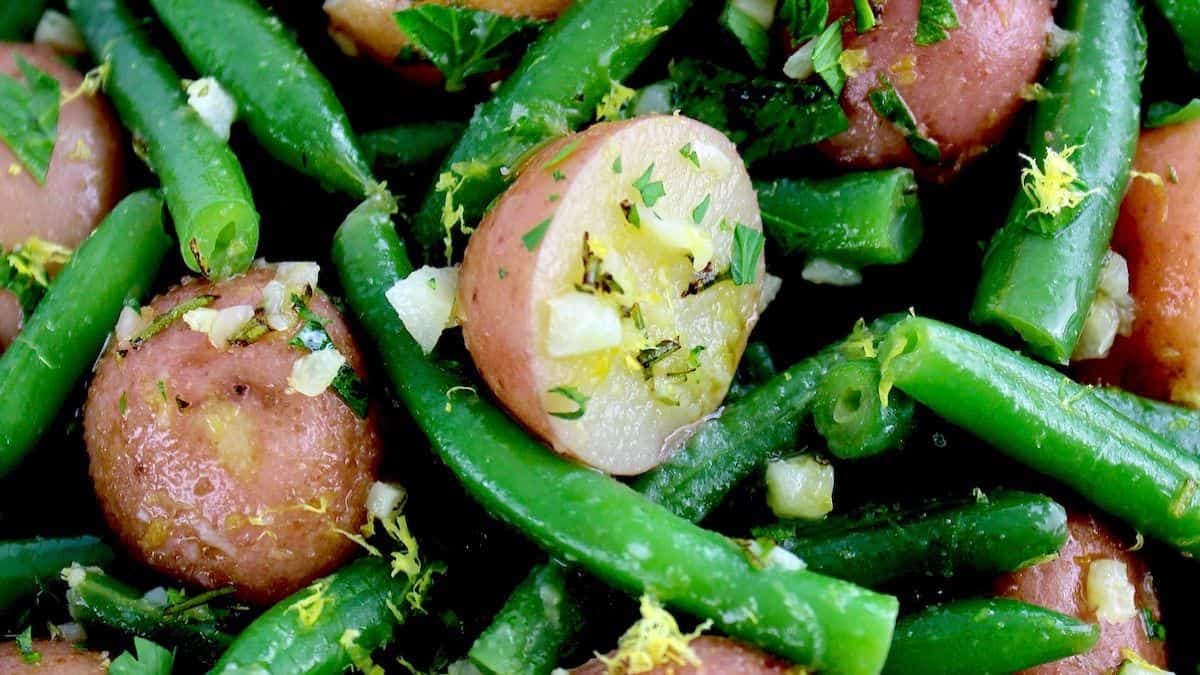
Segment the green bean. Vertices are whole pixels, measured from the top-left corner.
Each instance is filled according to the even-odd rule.
[[[1188,555],[1200,552],[1200,461],[1117,411],[1060,373],[967,331],[924,318],[909,318],[894,328],[881,346],[884,378],[938,414],[978,436],[1017,461],[1066,484],[1105,511],[1124,519],[1143,533],[1170,543]]]
[[[583,619],[583,613],[578,600],[569,594],[562,567],[555,563],[548,563],[534,568],[523,582],[517,586],[504,606],[470,649],[469,660],[486,675],[508,675],[520,673],[545,675],[556,667],[564,644],[577,632]]]
[[[434,160],[440,160],[462,134],[465,125],[452,121],[437,121],[422,123],[414,123],[376,130],[361,135],[360,142],[365,156],[370,164],[377,168],[390,169],[404,169],[416,167]]]
[[[239,114],[260,144],[277,160],[327,186],[360,199],[368,193],[375,182],[369,165],[361,151],[348,118],[330,83],[319,71],[277,18],[268,13],[256,0],[151,0],[152,6],[198,72],[216,78],[237,102]]]
[[[382,558],[368,557],[360,559],[276,604],[247,627],[229,647],[212,670],[211,674],[260,673],[305,673],[311,675],[333,675],[342,673],[357,663],[356,659],[391,641],[395,629],[402,619],[402,608],[409,606],[406,597],[413,589],[413,583],[407,576],[393,577],[389,566]]]
[[[964,571],[994,573],[1014,571],[1058,552],[1067,540],[1066,512],[1059,504],[1042,495],[1011,491],[989,495],[986,500],[933,505],[906,511],[883,507],[853,517],[837,516],[820,521],[786,521],[753,530],[756,537],[768,538],[800,557],[814,571],[872,587],[900,578],[919,576],[951,577]]]
[[[1138,10],[1132,0],[1069,0],[1063,26],[1077,37],[1052,64],[1045,84],[1048,94],[1037,103],[1029,138],[1028,153],[1042,169],[1049,150],[1067,154],[1088,194],[1078,206],[1063,209],[1046,228],[1045,217],[1032,211],[1038,205],[1024,189],[1018,192],[1005,224],[994,237],[986,255],[972,313],[974,322],[995,325],[1018,334],[1032,353],[1056,363],[1068,362],[1080,335],[1097,288],[1099,275],[1129,176],[1140,125],[1140,83],[1147,48]]]
[[[869,265],[893,265],[907,262],[917,249],[923,234],[923,218],[917,195],[917,184],[912,170],[904,168],[848,174],[827,180],[784,180],[756,183],[764,230],[787,253],[829,259],[842,265],[857,268]]]
[[[1200,72],[1200,5],[1193,0],[1156,0],[1156,4],[1168,22],[1183,45],[1185,57],[1191,69]]]
[[[628,593],[650,593],[668,605],[711,620],[726,633],[764,647],[802,665],[835,674],[875,673],[881,667],[889,644],[896,608],[896,599],[803,571],[755,567],[739,546],[724,537],[699,528],[652,503],[622,483],[551,453],[484,397],[462,391],[468,384],[426,359],[385,298],[385,292],[412,270],[382,199],[372,199],[351,213],[334,238],[334,256],[351,308],[377,344],[397,394],[431,442],[432,447],[470,493],[496,516],[515,526],[551,554],[579,566]]]
[[[1098,626],[1064,614],[1015,600],[995,598],[963,600],[929,608],[901,620],[884,671],[885,675],[1002,675],[1086,652],[1097,643],[1100,633]]]
[[[740,363],[725,399],[726,405],[745,397],[748,393],[777,374],[778,370],[775,365],[771,356],[769,348],[764,342],[755,341],[747,344]]]
[[[0,478],[10,472],[32,448],[51,424],[79,379],[89,372],[124,304],[141,298],[153,281],[170,243],[162,224],[162,201],[152,192],[138,192],[122,200],[72,256],[18,336],[0,359]]]
[[[220,629],[210,608],[206,606],[194,607],[181,612],[167,613],[169,605],[164,601],[154,602],[134,588],[106,574],[97,567],[71,566],[61,571],[68,585],[67,598],[71,618],[87,627],[103,626],[120,632],[176,646],[198,660],[215,657],[231,643],[232,637]]]
[[[47,0],[9,0],[0,4],[0,41],[22,42],[28,40],[48,4]]]
[[[1138,396],[1114,387],[1094,388],[1091,393],[1134,422],[1154,432],[1195,456],[1200,456],[1200,412],[1195,410]]]
[[[44,586],[46,581],[57,580],[62,569],[75,562],[85,565],[102,565],[111,561],[113,553],[109,547],[94,536],[87,535],[78,537],[49,539],[39,538],[25,540],[0,542],[0,614],[11,609],[14,604],[31,596]]]
[[[813,408],[814,425],[825,440],[830,454],[842,459],[858,459],[875,455],[900,447],[912,430],[915,405],[910,398],[898,392],[889,396],[886,406],[881,400],[879,393],[880,374],[878,363],[872,360],[861,360],[842,363],[832,368],[822,379],[816,392]]]
[[[258,240],[258,215],[239,162],[225,142],[217,136],[188,104],[177,74],[148,40],[122,0],[68,0],[68,5],[92,52],[108,66],[104,87],[121,119],[144,148],[148,163],[162,183],[164,197],[176,227],[181,253],[189,269],[219,279],[244,271],[254,258]]]
[[[443,217],[461,207],[466,226],[474,226],[493,199],[504,190],[523,157],[545,142],[589,122],[602,98],[618,83],[629,77],[651,51],[662,34],[683,16],[693,0],[593,0],[572,3],[563,15],[538,37],[512,75],[500,87],[493,98],[479,106],[464,134],[444,161],[442,177],[426,198],[415,220],[415,237],[429,260],[438,246],[443,243],[449,258],[455,236],[451,230],[455,219]]]

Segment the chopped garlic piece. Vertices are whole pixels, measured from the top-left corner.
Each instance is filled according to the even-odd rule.
[[[663,219],[649,209],[639,211],[641,219],[641,227],[662,245],[674,250],[685,251],[692,259],[693,269],[698,272],[704,270],[713,259],[713,242],[709,232],[680,219]]]
[[[854,286],[862,283],[862,276],[858,270],[844,266],[824,258],[814,258],[806,264],[801,273],[802,278],[812,283],[839,286]]]
[[[1105,358],[1109,353],[1117,335],[1131,335],[1134,316],[1134,301],[1130,293],[1127,261],[1120,255],[1110,250],[1104,259],[1096,294],[1085,321],[1084,327],[1072,356],[1073,361]]]
[[[266,323],[273,330],[281,331],[290,329],[295,323],[298,317],[292,299],[293,295],[307,297],[313,289],[317,288],[320,266],[313,262],[282,262],[275,265],[276,273],[275,278],[263,287],[263,306]]]
[[[249,305],[237,305],[217,310],[206,307],[197,308],[189,311],[182,316],[183,320],[192,330],[207,334],[210,344],[217,349],[223,349],[228,346],[230,339],[253,318],[255,313],[254,308]]]
[[[1047,19],[1046,30],[1046,35],[1047,53],[1050,58],[1056,58],[1064,51],[1078,40],[1078,34],[1065,28],[1060,27],[1055,23],[1053,18]]]
[[[118,343],[127,343],[140,333],[148,326],[155,316],[154,310],[149,306],[142,307],[139,312],[128,306],[124,306],[119,315],[114,331],[115,337]]]
[[[319,396],[332,384],[342,366],[346,363],[345,357],[333,347],[310,353],[297,359],[288,378],[287,382],[290,389],[309,397]]]
[[[712,174],[722,179],[726,178],[732,173],[733,164],[727,155],[711,144],[703,142],[695,142],[691,145],[702,170]]]
[[[791,79],[802,81],[807,79],[815,73],[815,67],[813,61],[813,55],[817,41],[813,38],[802,45],[788,57],[783,66],[783,74]]]
[[[1135,590],[1128,578],[1127,566],[1124,562],[1112,559],[1098,559],[1090,562],[1087,572],[1086,587],[1086,595],[1089,607],[1101,621],[1116,624],[1123,623],[1133,618],[1137,612],[1135,601]]]
[[[454,309],[458,286],[458,267],[438,268],[426,266],[414,271],[385,293],[387,299],[403,323],[406,329],[426,354],[432,352],[444,330],[458,324]]]
[[[834,469],[829,463],[818,460],[815,456],[807,454],[784,460],[769,463],[766,472],[767,498],[769,507],[779,518],[820,519],[833,510]]]
[[[551,357],[558,358],[581,355],[619,346],[622,338],[621,319],[616,307],[591,294],[573,292],[547,300],[549,314],[546,349]]]
[[[790,551],[772,543],[768,543],[769,549],[764,552],[764,544],[757,540],[749,542],[747,549],[751,555],[765,567],[774,567],[788,571],[794,571],[806,569],[806,563]]]
[[[206,77],[194,81],[187,86],[188,103],[199,115],[202,120],[216,135],[225,140],[230,139],[230,129],[237,115],[237,106],[234,100],[214,78]]]
[[[383,521],[401,510],[407,498],[406,490],[398,484],[379,481],[375,481],[368,492],[367,503],[368,513],[373,517]]]
[[[34,38],[35,43],[49,46],[58,54],[79,55],[87,52],[86,43],[77,27],[69,17],[52,9],[48,9],[41,17],[35,29]]]

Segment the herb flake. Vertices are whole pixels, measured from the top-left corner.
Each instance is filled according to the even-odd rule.
[[[42,657],[40,653],[34,649],[32,637],[32,626],[27,626],[16,638],[16,644],[24,663],[30,665],[35,665],[40,663]]]
[[[172,652],[153,642],[141,637],[135,637],[134,641],[137,658],[128,652],[124,652],[110,663],[109,675],[170,675],[174,664],[174,656]]]
[[[710,207],[711,201],[711,194],[709,194],[692,210],[692,220],[695,225],[701,225]]]
[[[680,148],[680,154],[697,168],[701,168],[700,160],[697,153],[693,147],[692,143],[689,142]]]
[[[678,340],[668,339],[663,339],[651,347],[645,348],[638,350],[635,359],[643,370],[643,375],[645,379],[651,379],[653,366],[678,351],[682,348]]]
[[[840,63],[840,59],[843,49],[842,28],[846,20],[844,16],[828,26],[815,41],[812,54],[813,69],[823,80],[835,96],[840,96],[845,85],[846,75]]]
[[[899,130],[904,136],[910,148],[919,159],[928,163],[936,163],[941,161],[941,152],[936,142],[923,135],[919,128],[915,117],[910,108],[888,79],[883,77],[881,86],[869,92],[869,100],[875,111]]]
[[[560,395],[577,405],[576,410],[567,412],[549,412],[550,415],[561,419],[573,421],[582,418],[586,412],[586,405],[590,398],[571,386],[559,386],[548,391],[548,393]]]
[[[325,321],[310,309],[304,299],[297,295],[292,295],[293,307],[302,321],[301,325],[295,336],[288,342],[289,346],[305,349],[311,353],[335,347],[325,328]],[[330,386],[338,397],[361,419],[365,419],[369,409],[369,398],[365,383],[348,363],[341,366]]]
[[[220,296],[208,294],[200,295],[176,305],[166,312],[157,316],[140,332],[131,339],[130,344],[134,349],[138,349],[149,340],[178,320],[186,313],[195,309],[206,307],[216,301]]]
[[[877,19],[870,0],[854,0],[854,6],[856,18],[856,32],[860,34],[867,32],[876,27],[877,23]]]
[[[652,181],[652,176],[655,164],[651,163],[640,177],[634,181],[633,186],[640,193],[643,203],[648,207],[653,208],[656,203],[666,194],[662,181]]]
[[[765,238],[763,233],[738,222],[735,227],[730,271],[730,275],[735,285],[745,285],[753,283],[757,278],[757,268],[765,243]]]
[[[526,249],[531,252],[537,249],[547,232],[553,218],[548,217],[526,232],[521,238],[523,244]]]
[[[920,5],[914,43],[920,46],[928,46],[948,39],[949,35],[948,31],[959,28],[960,23],[952,0],[921,0]]]
[[[394,17],[401,30],[409,39],[445,76],[445,88],[449,91],[459,91],[465,88],[465,80],[471,76],[494,71],[513,55],[508,48],[517,35],[537,25],[534,21],[523,18],[510,17],[491,12],[429,3],[396,12]]]
[[[19,54],[14,54],[14,60],[25,81],[21,83],[12,77],[0,73],[0,137],[40,185],[44,185],[56,140],[60,103],[60,86],[57,79],[32,65]]]
[[[829,7],[828,0],[783,0],[779,10],[780,16],[783,21],[792,40],[797,43],[802,43],[820,34],[828,23]]]

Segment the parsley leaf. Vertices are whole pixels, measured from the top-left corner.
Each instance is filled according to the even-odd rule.
[[[718,19],[720,25],[731,34],[741,46],[755,68],[761,70],[765,68],[770,54],[770,37],[765,26],[741,8],[736,0],[727,0],[724,8]]]
[[[648,348],[640,349],[637,353],[635,358],[640,366],[643,370],[643,375],[645,379],[650,379],[653,374],[653,366],[678,351],[682,348],[678,340],[665,339],[660,341],[655,345]]]
[[[0,136],[40,185],[44,184],[56,140],[59,111],[60,85],[55,78],[30,64],[17,53],[13,57],[25,80],[23,84],[11,77],[0,73]]]
[[[538,246],[544,237],[552,220],[552,217],[548,217],[528,231],[521,237],[524,247],[529,251],[534,251]]]
[[[695,225],[701,225],[709,209],[711,202],[711,194],[709,194],[692,210],[692,220]]]
[[[174,659],[173,653],[151,641],[140,637],[135,637],[134,641],[137,658],[126,651],[112,661],[109,670],[110,675],[171,675]]]
[[[829,12],[829,5],[828,0],[783,0],[780,10],[780,17],[785,23],[788,32],[793,42],[802,43],[820,34],[827,24]]]
[[[948,31],[960,27],[959,20],[952,0],[921,0],[920,5],[914,43],[921,46],[927,46],[948,39]]]
[[[530,19],[509,17],[481,10],[433,4],[423,4],[394,13],[395,20],[405,34],[445,76],[445,86],[448,91],[462,91],[467,77],[496,70],[511,54],[507,48],[514,37],[537,24]]]
[[[577,409],[569,412],[549,412],[550,415],[566,420],[576,420],[581,418],[586,412],[586,405],[590,398],[572,387],[566,386],[560,386],[550,390],[548,393],[558,394],[566,398],[577,405]]]
[[[923,135],[919,129],[915,117],[905,101],[887,79],[883,78],[881,86],[869,92],[869,100],[875,111],[887,120],[903,133],[909,146],[917,157],[926,162],[935,163],[941,160],[940,150],[936,142]]]
[[[842,28],[846,20],[843,16],[829,25],[816,39],[812,53],[813,69],[825,82],[834,96],[840,96],[844,87],[846,79],[845,73],[840,64],[840,57],[843,51]]]
[[[690,142],[680,148],[680,154],[697,168],[701,168],[700,160],[697,153]]]
[[[735,285],[744,285],[753,283],[757,277],[757,266],[765,244],[765,236],[757,230],[738,223],[735,228],[730,273]]]
[[[873,29],[877,24],[877,19],[872,6],[870,0],[854,0],[854,5],[856,16],[856,30],[859,34],[867,32]]]
[[[32,626],[27,626],[16,638],[16,644],[21,655],[23,662],[30,665],[35,665],[41,662],[41,654],[33,648],[32,633]]]
[[[1178,104],[1171,102],[1158,102],[1150,104],[1145,115],[1144,126],[1148,128],[1155,128],[1184,123],[1200,119],[1200,99],[1194,99],[1185,105]]]
[[[652,174],[655,166],[652,162],[640,177],[633,183],[633,187],[638,190],[645,205],[652,208],[666,193],[662,181],[652,181]]]

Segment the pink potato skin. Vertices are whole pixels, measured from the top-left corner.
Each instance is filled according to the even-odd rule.
[[[1200,121],[1143,131],[1134,164],[1138,171],[1156,173],[1164,179],[1161,186],[1140,177],[1133,180],[1122,205],[1112,245],[1128,262],[1131,292],[1136,303],[1132,335],[1127,338],[1118,336],[1107,360],[1085,363],[1080,370],[1087,379],[1119,385],[1142,395],[1200,408]],[[1170,180],[1172,169],[1179,182]]]
[[[1135,603],[1140,608],[1148,608],[1157,621],[1161,618],[1159,604],[1151,573],[1141,558],[1093,516],[1071,513],[1068,520],[1069,538],[1056,559],[1000,577],[996,584],[996,594],[1040,605],[1091,622],[1098,622],[1086,599],[1086,582],[1089,563],[1097,559],[1114,559],[1125,563],[1135,590]],[[1132,649],[1149,663],[1165,668],[1167,661],[1165,643],[1149,638],[1143,618],[1140,613],[1131,620],[1118,624],[1100,622],[1101,636],[1097,645],[1089,652],[1023,671],[1023,675],[1092,675],[1114,671],[1124,660],[1121,650]]]
[[[63,641],[35,640],[32,649],[41,655],[38,664],[27,664],[14,641],[0,645],[0,673],[7,675],[104,675],[108,672],[109,660],[105,653],[86,651]]]
[[[161,572],[205,588],[235,585],[238,597],[257,604],[277,601],[338,566],[355,552],[357,546],[334,529],[355,532],[366,520],[365,500],[380,459],[380,444],[373,419],[361,420],[329,389],[314,398],[286,390],[293,363],[306,352],[286,344],[296,331],[272,332],[252,345],[216,350],[205,336],[178,320],[140,348],[120,356],[115,345],[103,356],[89,390],[84,423],[92,479],[109,525],[133,556]],[[212,308],[261,303],[261,288],[275,275],[272,269],[259,269],[217,284],[193,279],[155,299],[151,305],[160,313],[205,292],[220,296]],[[363,361],[346,325],[326,296],[317,291],[309,307],[324,319],[332,341],[356,371],[363,374]]]
[[[1036,81],[1045,56],[1047,27],[1052,17],[1053,0],[954,1],[961,28],[948,31],[949,39],[923,47],[913,43],[921,0],[890,0],[883,4],[877,28],[860,35],[855,31],[853,0],[832,0],[831,17],[847,16],[844,32],[845,49],[866,49],[871,64],[861,74],[848,79],[841,99],[850,121],[850,129],[818,145],[824,154],[843,167],[857,169],[908,166],[920,171],[925,178],[945,182],[1004,136],[1022,105],[1022,88]],[[924,134],[939,144],[944,164],[934,168],[921,162],[909,148],[902,134],[873,110],[867,94],[878,86],[880,75],[886,75],[912,110]],[[905,59],[913,60],[912,77],[906,80]]]
[[[692,642],[691,647],[701,661],[700,665],[663,665],[646,672],[646,675],[787,675],[797,672],[791,664],[765,652],[722,637],[702,636]],[[570,671],[572,675],[607,675],[607,666],[597,658]]]
[[[122,135],[115,115],[103,96],[81,96],[61,106],[56,144],[50,162],[45,185],[39,184],[5,143],[0,142],[0,249],[9,250],[33,236],[71,248],[77,247],[112,208],[124,192]],[[63,62],[47,47],[28,44],[0,43],[0,74],[21,78],[14,56],[18,54],[31,64],[56,78],[64,95],[76,91],[82,82],[82,76]],[[9,291],[0,289],[0,353],[9,345],[23,324],[19,304]],[[19,175],[10,174],[10,167],[20,167]],[[86,153],[76,147],[87,147]]]

